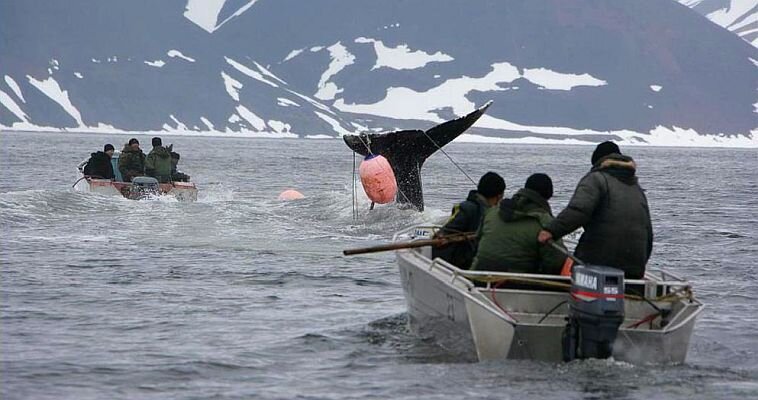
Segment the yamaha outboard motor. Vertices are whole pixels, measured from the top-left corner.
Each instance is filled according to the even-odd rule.
[[[575,265],[572,272],[571,298],[568,316],[568,323],[563,332],[563,361],[570,361],[575,359],[598,358],[604,359],[612,355],[614,342],[619,328],[624,319],[624,272],[614,268],[600,266],[582,265]]]
[[[160,189],[158,180],[152,177],[141,176],[133,178],[131,187],[128,195],[129,199],[143,199],[148,197],[155,196],[159,195],[159,189]]]

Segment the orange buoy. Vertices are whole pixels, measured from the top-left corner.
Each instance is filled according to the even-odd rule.
[[[369,199],[376,203],[385,204],[394,200],[397,192],[397,184],[393,170],[386,158],[380,155],[378,156],[369,154],[361,163],[359,169],[359,173],[364,190]]]
[[[297,191],[292,189],[288,189],[283,192],[278,196],[278,200],[284,201],[288,201],[302,199],[305,197],[303,194]]]

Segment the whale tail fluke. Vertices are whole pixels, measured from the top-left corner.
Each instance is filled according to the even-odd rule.
[[[358,135],[344,135],[343,138],[348,147],[355,152],[364,156],[369,154],[382,155],[388,160],[394,172],[398,187],[397,202],[411,205],[420,211],[424,209],[423,195],[420,174],[421,168],[426,159],[438,150],[458,137],[474,124],[486,111],[492,102],[488,101],[485,105],[462,117],[439,124],[426,131],[418,130],[406,130],[378,133],[366,133]]]

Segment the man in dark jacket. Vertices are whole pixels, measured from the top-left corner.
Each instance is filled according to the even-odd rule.
[[[118,167],[125,182],[131,182],[133,177],[144,175],[145,163],[145,155],[139,147],[139,141],[135,138],[131,138],[127,144],[125,144],[118,161]]]
[[[478,230],[485,212],[489,208],[497,205],[502,198],[506,185],[502,177],[493,172],[488,172],[481,177],[476,190],[472,190],[465,201],[454,206],[451,216],[445,225],[441,228],[435,237],[441,237],[463,233],[472,233]],[[434,247],[432,253],[433,258],[439,257],[462,269],[469,269],[476,252],[477,245],[476,241],[465,241],[450,244],[443,247]]]
[[[510,199],[504,199],[497,208],[493,208],[487,211],[478,234],[479,240],[478,249],[472,265],[472,270],[499,271],[503,272],[559,274],[566,258],[564,254],[549,246],[542,246],[535,240],[540,232],[553,218],[548,200],[552,197],[553,191],[552,179],[545,174],[538,173],[530,176],[527,180],[524,188],[520,190]]]
[[[162,146],[162,141],[158,136],[151,139],[153,148],[147,156],[145,162],[145,175],[156,178],[160,183],[171,182],[171,155],[169,150]]]
[[[637,166],[632,158],[621,154],[617,145],[611,142],[604,142],[598,145],[592,156],[593,169],[581,179],[567,207],[540,233],[538,239],[542,244],[553,238],[559,238],[583,226],[584,232],[576,248],[575,255],[586,263],[617,268],[624,271],[626,277],[636,279],[644,276],[645,267],[652,251],[653,234],[648,203],[635,175]]]
[[[111,159],[115,149],[112,144],[106,144],[103,151],[99,151],[91,154],[91,156],[83,170],[84,175],[105,179],[114,179],[114,174]]]
[[[190,182],[190,175],[185,174],[178,170],[178,163],[180,159],[180,154],[170,150],[171,160],[171,177],[172,181],[179,182]],[[170,144],[169,149],[171,150],[172,146]]]

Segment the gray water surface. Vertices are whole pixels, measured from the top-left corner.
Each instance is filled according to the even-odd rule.
[[[385,205],[368,212],[368,202],[358,186],[358,220],[353,220],[352,154],[340,140],[272,140],[195,137],[164,137],[182,156],[181,167],[200,187],[196,203],[180,203],[168,198],[140,202],[73,191],[77,163],[109,142],[121,148],[128,136],[84,134],[4,133],[0,135],[0,220],[3,235],[0,244],[0,398],[5,399],[155,399],[178,398],[346,399],[433,398],[577,399],[758,398],[758,177],[758,153],[754,150],[653,148],[622,148],[638,162],[640,180],[650,199],[656,237],[652,264],[691,278],[697,297],[708,305],[696,326],[685,365],[643,366],[610,361],[593,361],[553,364],[525,361],[463,363],[428,339],[407,332],[404,300],[393,253],[343,258],[342,249],[386,243],[394,232],[414,223],[433,222],[448,214],[453,203],[462,200],[473,185],[442,153],[432,156],[422,170],[427,208],[422,214]],[[588,165],[592,147],[452,144],[445,149],[474,180],[490,169],[504,175],[512,195],[532,172],[548,172],[555,182],[554,212],[562,209]],[[278,202],[275,197],[288,187],[301,191],[307,198],[293,202]],[[148,149],[150,137],[138,136]]]

